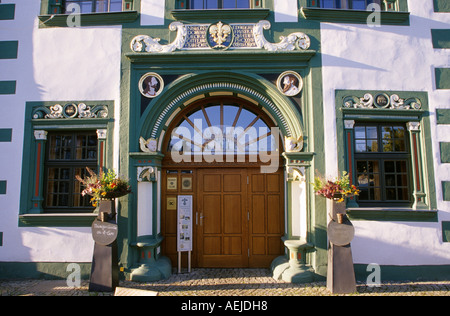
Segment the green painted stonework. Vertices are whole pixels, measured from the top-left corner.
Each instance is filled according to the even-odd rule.
[[[0,262],[0,279],[6,280],[17,279],[36,279],[59,280],[66,280],[72,272],[71,270],[67,271],[67,269],[70,263],[58,262]],[[89,280],[91,268],[91,263],[86,263],[77,263],[80,267],[80,278],[83,280]]]
[[[440,151],[441,163],[450,163],[450,143],[446,142],[441,142],[440,145]]]
[[[15,4],[0,4],[0,20],[14,20],[15,14]]]
[[[436,68],[435,70],[436,84],[436,88],[439,89],[450,89],[450,68]]]
[[[437,124],[450,124],[450,109],[436,109]]]
[[[7,192],[7,181],[0,181],[0,195],[5,195]]]
[[[448,221],[443,221],[442,224],[442,234],[443,242],[447,242],[446,243],[450,242],[450,222]]]
[[[0,129],[0,142],[11,142],[12,140],[12,129]]]
[[[438,280],[442,281],[446,280],[450,280],[450,265],[431,265],[409,266],[400,266],[380,265],[381,273],[381,282],[390,281],[402,281],[406,280],[415,281],[423,281],[427,280],[434,281]],[[357,280],[365,283],[372,272],[372,270],[367,271],[368,264],[354,264],[356,278]]]
[[[18,41],[0,41],[0,59],[16,59],[18,56]]]
[[[433,47],[435,48],[442,49],[449,49],[450,47],[450,29],[432,29],[431,31]]]
[[[0,81],[0,95],[12,95],[16,93],[16,81]]]
[[[434,0],[434,11],[437,12],[450,12],[450,2],[447,0]]]
[[[443,181],[442,183],[443,199],[445,201],[450,201],[450,182],[448,181]]]

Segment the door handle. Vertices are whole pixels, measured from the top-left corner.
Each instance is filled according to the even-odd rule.
[[[204,217],[202,212],[200,215],[200,226],[203,226],[203,220],[205,217],[205,215]]]

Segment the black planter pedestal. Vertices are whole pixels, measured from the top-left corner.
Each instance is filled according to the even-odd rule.
[[[355,231],[354,227],[345,214],[345,203],[341,203],[333,202],[332,220],[328,225],[328,229],[327,231],[329,240],[328,259],[327,286],[328,290],[335,294],[348,294],[356,292],[356,282],[351,248],[351,244],[350,244],[354,237]],[[337,214],[342,214],[339,218],[344,220],[342,222],[338,222],[338,218]]]
[[[117,246],[117,233],[118,231],[116,221],[115,204],[114,200],[99,201],[99,215],[92,225],[92,233],[95,243],[92,263],[89,290],[91,292],[114,292],[119,283],[118,249]]]

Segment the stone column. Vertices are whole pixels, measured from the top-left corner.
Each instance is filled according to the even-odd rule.
[[[33,206],[29,213],[32,214],[39,214],[43,212],[43,193],[44,165],[46,146],[47,136],[48,132],[44,130],[35,130],[34,134],[36,142],[35,159],[35,176],[33,186],[34,186],[32,202]]]
[[[420,132],[420,122],[407,122],[407,128],[410,133],[411,155],[412,159],[413,185],[414,190],[413,194],[414,198],[413,209],[428,209],[425,202],[426,196],[423,178],[423,165]]]

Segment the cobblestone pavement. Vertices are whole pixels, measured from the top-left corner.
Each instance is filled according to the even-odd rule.
[[[318,282],[307,284],[293,284],[274,280],[267,269],[193,269],[191,274],[174,274],[167,280],[148,283],[139,283],[128,281],[120,281],[120,287],[125,288],[152,291],[157,291],[159,296],[326,296],[333,295],[326,289],[326,282]],[[72,288],[68,287],[65,280],[34,280],[4,281],[0,280],[0,296],[112,296],[112,293],[92,293],[88,291],[89,281],[82,281],[79,288]],[[387,282],[378,287],[370,287],[360,282],[357,286],[357,292],[349,295],[365,296],[450,296],[450,281],[414,282]]]

